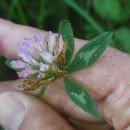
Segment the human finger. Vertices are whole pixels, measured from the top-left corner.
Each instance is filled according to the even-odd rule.
[[[124,64],[128,64],[129,66],[129,61],[130,57],[128,55],[117,50],[112,48],[107,48],[105,52],[94,65],[86,69],[84,69],[73,74],[72,73],[72,78],[85,86],[88,90],[93,95],[96,100],[99,100],[103,98],[109,94],[115,86],[113,82],[118,79],[119,80],[120,80],[120,76],[124,68],[121,67],[124,65]],[[32,35],[37,33],[38,32],[42,32],[45,36],[46,32],[38,29],[26,26],[15,24],[11,22],[1,19],[0,20],[0,53],[6,57],[16,58],[17,56],[17,44],[23,40],[23,38],[27,37],[31,37]],[[84,45],[86,41],[78,39],[75,39],[75,52],[77,52],[79,48],[83,46]],[[102,92],[97,90],[101,89],[104,91]],[[107,82],[111,81],[111,85]],[[121,68],[121,71],[119,71],[120,69]],[[12,32],[13,29],[13,34]],[[123,58],[123,63],[122,61]]]
[[[97,102],[99,101],[99,102],[103,100],[107,97],[112,93],[114,89],[121,80],[122,73],[128,74],[127,73],[127,69],[128,71],[130,62],[129,64],[130,59],[128,55],[114,49],[110,48],[109,47],[96,63],[92,66],[88,68],[75,73],[71,75],[71,77],[72,79],[78,81],[81,85],[82,83],[83,87],[89,91]],[[68,100],[65,95],[63,99],[60,97],[64,95],[64,89],[63,92],[59,94],[56,93],[60,90],[59,89],[58,87],[54,90],[56,91],[50,91],[54,89],[54,85],[53,83],[52,87],[48,87],[48,89],[45,94],[44,98],[47,102],[53,106],[58,107],[60,108],[61,107],[64,112],[70,114],[64,104],[62,104],[59,106],[57,105],[59,101],[63,101],[65,100],[70,108],[73,108],[72,110],[74,110],[74,106],[73,107],[72,103],[69,103]],[[9,41],[7,40],[12,38],[2,38],[4,39],[1,43],[3,49],[1,49],[6,51],[3,51],[3,55],[7,57],[10,56],[17,56],[14,54],[17,54],[17,51],[10,52],[6,47],[9,46],[6,41]],[[21,34],[23,33],[25,29],[27,33],[28,32],[24,26],[20,26],[18,25],[16,30],[17,30],[18,33],[20,29],[20,33],[19,33],[14,36],[14,41],[12,42],[16,44],[15,45],[18,43],[17,41],[22,39],[23,38],[19,36],[24,36]],[[80,40],[76,40],[76,46],[75,50],[77,50],[82,46],[85,41]],[[59,81],[55,82],[55,86],[64,86],[61,80],[57,80]],[[26,35],[27,38],[28,36],[28,34],[32,35],[32,30],[33,29],[28,27],[29,30],[31,30],[31,32]],[[55,95],[55,98],[53,99],[50,98],[49,94]],[[75,110],[73,114],[74,115],[76,115],[79,110]],[[15,28],[15,23],[13,27]],[[15,39],[16,35],[18,37]],[[126,66],[124,69],[123,66]],[[16,50],[18,49],[13,49]],[[129,73],[128,76],[129,78]],[[63,95],[60,95],[61,94],[63,94]]]
[[[59,130],[63,129],[70,130],[74,130],[67,121],[45,103],[37,98],[28,94],[27,96],[27,94],[16,91],[9,91],[1,94],[0,95],[0,122],[4,128],[11,130],[43,130],[41,129],[50,130]]]
[[[7,21],[1,19],[0,21],[1,29],[0,34],[1,38],[0,43],[1,51],[0,51],[3,56],[7,57],[16,58],[17,56],[17,44],[26,37],[30,37],[34,34],[40,31],[41,33],[42,31],[44,35],[45,33],[46,32],[37,29],[25,26],[18,25],[11,22]],[[87,118],[85,113],[86,112],[83,112],[72,104],[72,103],[68,98],[63,87],[63,85],[62,80],[57,80],[53,85],[53,83],[48,87],[44,97],[44,100],[50,104],[57,109],[60,109],[60,106],[62,105],[62,109],[60,110],[66,111],[65,106],[66,105],[62,104],[61,104],[64,100],[64,103],[69,104],[70,108],[74,108],[69,110],[70,110],[68,114],[69,116],[71,112],[73,114],[71,115],[76,115],[77,117],[81,116],[81,118],[85,118],[85,121],[89,116],[90,120],[91,118],[92,117],[87,114]],[[14,82],[13,81],[10,85],[10,82],[5,82],[3,83],[2,84],[1,91],[5,90],[10,88],[10,90],[12,85],[14,88],[19,89],[14,86]],[[83,45],[83,41],[81,39],[76,45],[75,51],[77,51],[79,47],[79,46]],[[50,100],[50,98],[51,97],[47,96],[51,94],[53,97],[55,97]],[[61,91],[62,92],[58,95],[57,96],[57,91]],[[57,90],[55,92],[53,89],[54,88]],[[56,103],[60,101],[60,104],[59,104]],[[77,111],[80,111],[78,115],[77,112]],[[12,31],[13,29],[13,33],[11,33]],[[17,84],[18,82],[15,84],[18,86]],[[6,87],[8,86],[10,86],[11,87]],[[94,120],[93,117],[92,120]],[[57,87],[53,87],[54,86],[55,86]],[[60,97],[62,96],[63,98]],[[79,114],[82,113],[81,115]],[[3,87],[4,85],[5,87]],[[62,99],[63,101],[61,101]],[[68,109],[67,110],[68,112]]]
[[[7,58],[17,58],[17,50],[18,52],[17,44],[21,43],[21,42],[24,38],[31,37],[32,35],[37,33],[38,32],[43,32],[41,33],[45,34],[45,31],[42,31],[42,30],[31,27],[15,24],[12,22],[2,19],[0,19],[0,55],[2,55],[6,57]]]
[[[92,130],[96,128],[96,130],[105,130],[103,129],[108,130],[112,129],[111,128],[108,124],[104,122],[96,123],[96,122],[92,117],[92,120],[90,115],[89,117],[89,115],[85,113],[81,110],[75,107],[75,105],[72,105],[72,101],[71,103],[70,101],[67,97],[67,94],[65,98],[65,95],[61,95],[64,96],[60,98],[64,99],[58,102],[55,96],[56,95],[51,95],[52,101],[54,106],[51,108],[53,108],[61,115],[62,115],[72,123],[75,127],[80,129],[81,130]],[[0,83],[0,96],[3,93],[10,91],[11,91],[14,90],[12,91],[21,90],[16,86],[18,85],[20,81],[18,80],[14,81],[11,81]],[[58,91],[62,94],[66,94],[64,92],[59,89],[60,91]],[[67,108],[69,109],[67,109],[63,110],[63,106]],[[46,98],[46,93],[44,97],[42,99]],[[37,92],[33,92],[34,95]],[[54,92],[56,88],[52,90],[52,91],[54,90]],[[5,101],[2,99],[5,103],[7,101]],[[44,100],[43,99],[43,104],[44,104]],[[57,105],[56,103],[55,105],[56,102],[54,102],[57,101]],[[52,94],[51,92],[48,93]],[[58,87],[60,88],[62,86]],[[51,106],[53,105],[51,104],[50,104]],[[48,90],[50,91],[49,88]],[[12,98],[11,95],[10,97]],[[55,87],[54,85],[53,87]],[[55,101],[53,100],[55,99]],[[66,100],[68,101],[65,101]]]

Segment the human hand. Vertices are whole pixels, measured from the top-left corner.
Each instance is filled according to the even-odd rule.
[[[43,97],[42,96],[42,101],[28,94],[19,92],[14,90],[20,90],[17,87],[20,81],[6,82],[0,83],[0,103],[5,105],[0,106],[0,114],[2,115],[0,121],[4,126],[9,128],[16,127],[22,130],[31,129],[41,129],[39,128],[59,130],[61,125],[65,129],[69,130],[76,128],[76,127],[85,130],[87,129],[90,130],[98,129],[103,130],[109,130],[110,128],[105,122],[105,120],[114,127],[118,130],[126,129],[130,129],[129,122],[129,100],[130,96],[128,87],[130,82],[129,80],[130,74],[128,71],[130,67],[130,60],[128,55],[111,48],[108,48],[105,52],[96,63],[92,66],[88,68],[75,73],[71,75],[71,78],[79,82],[83,87],[89,91],[94,98],[104,118],[101,121],[97,121],[87,114],[75,106],[67,97],[63,87],[62,79],[58,79],[53,83],[49,85]],[[37,32],[41,31],[39,30],[28,27],[17,25],[0,19],[0,52],[2,56],[13,58],[17,58],[17,50],[16,46],[22,39],[26,37],[30,37]],[[75,52],[86,42],[81,40],[75,39],[76,45]],[[20,111],[19,103],[24,103],[24,112]],[[74,126],[70,126],[67,121],[69,120]],[[16,113],[20,113],[22,115],[18,115],[18,117],[15,117]],[[11,124],[7,122],[9,122],[12,117],[13,119]],[[10,109],[14,111],[12,115],[9,114],[11,113]],[[13,106],[8,108],[9,104]],[[65,116],[66,120],[62,117]],[[23,116],[21,113],[24,113]],[[8,111],[8,115],[6,114]],[[50,106],[46,105],[49,104]],[[14,130],[14,128],[11,129]]]

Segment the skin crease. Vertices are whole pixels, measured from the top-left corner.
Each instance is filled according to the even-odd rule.
[[[22,104],[26,98],[27,108],[23,115],[21,119],[21,123],[17,126],[20,130],[24,130],[29,129],[30,124],[37,125],[37,128],[42,129],[43,127],[47,130],[51,129],[52,130],[56,130],[61,129],[58,125],[60,124],[65,127],[63,128],[68,130],[80,128],[80,130],[109,130],[111,129],[107,122],[117,130],[130,130],[130,106],[129,108],[130,100],[130,93],[129,89],[130,81],[130,56],[115,49],[107,47],[107,49],[95,64],[88,68],[74,73],[69,77],[76,81],[84,87],[87,91],[91,93],[96,102],[99,109],[103,116],[102,120],[97,121],[77,107],[69,100],[64,90],[63,85],[63,80],[61,79],[56,80],[55,82],[49,85],[44,95],[40,101],[36,98],[26,93],[14,91],[16,90],[21,90],[17,87],[20,81],[4,82],[0,82],[0,102],[4,102],[6,105],[6,99],[11,100],[10,94],[15,95],[13,102],[18,102],[17,98],[23,99]],[[16,45],[25,37],[30,37],[37,32],[39,32],[40,30],[33,28],[28,27],[15,24],[1,19],[0,22],[0,54],[6,57],[15,58],[17,57],[17,49]],[[85,41],[77,39],[75,39],[75,54],[81,46],[84,45]],[[47,123],[53,121],[51,120],[56,120],[60,123],[55,122],[55,125],[50,128],[46,124]],[[37,122],[33,120],[33,114],[38,115],[39,121]],[[52,113],[50,114],[45,112],[40,109],[42,108],[46,108]],[[32,109],[35,103],[39,104],[39,108]],[[66,122],[68,121],[74,124],[71,126]],[[46,116],[40,116],[42,112]],[[6,122],[3,126],[7,127]],[[11,129],[11,123],[8,127]],[[40,120],[44,120],[43,121],[40,124]],[[5,123],[7,119],[5,116],[5,121]],[[45,33],[47,32],[41,31]],[[33,92],[33,94],[37,92]],[[34,102],[30,101],[34,100]],[[47,122],[45,124],[43,122]],[[48,118],[42,118],[47,117]]]

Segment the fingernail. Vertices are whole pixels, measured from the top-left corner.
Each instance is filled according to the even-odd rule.
[[[17,99],[19,92],[17,95],[17,92],[4,92],[6,93],[2,93],[0,96],[0,122],[2,126],[6,129],[13,130],[18,130],[19,126],[23,120],[24,116],[25,110],[24,104],[22,103],[22,99],[21,101],[18,97]]]

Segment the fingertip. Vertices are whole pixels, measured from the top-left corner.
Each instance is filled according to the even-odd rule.
[[[7,91],[9,92],[5,92],[0,95],[0,104],[3,104],[1,105],[0,106],[0,121],[2,124],[4,128],[11,130],[33,130],[40,129],[51,130],[49,129],[58,130],[65,129],[69,130],[73,130],[73,129],[61,116],[45,103],[41,100],[29,94],[24,93],[16,91]]]
[[[20,101],[17,97],[16,99],[17,94],[14,92],[5,92],[1,94],[0,97],[0,121],[3,127],[7,129],[14,130],[18,130],[19,126],[21,123],[24,117],[25,109],[25,107],[21,100]]]
[[[17,45],[22,42],[23,39],[26,38],[30,38],[35,34],[39,32],[46,33],[46,32],[39,29],[34,28],[32,27],[21,25],[16,24],[12,22],[2,19],[0,19],[0,55],[1,55],[7,58],[18,58],[17,52],[18,50]]]

